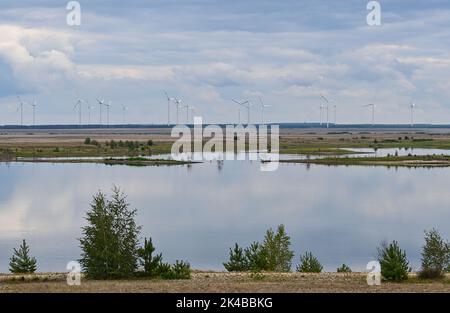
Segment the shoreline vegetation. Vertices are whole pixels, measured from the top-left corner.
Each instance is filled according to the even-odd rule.
[[[16,160],[16,162],[35,163],[89,163],[94,164],[117,165],[122,165],[142,167],[149,166],[160,166],[183,165],[187,165],[191,164],[202,163],[195,161],[181,161],[169,159],[150,159],[142,157],[115,158],[114,158],[110,157],[111,158],[87,159],[79,159],[75,158],[71,159],[65,159],[49,158],[45,159],[33,158],[20,158]]]
[[[313,159],[298,159],[280,160],[279,163],[297,163],[336,166],[380,166],[391,167],[389,166],[398,167],[450,167],[450,156],[440,155],[422,155],[424,156],[411,155],[407,156],[394,156],[372,157],[329,157]]]
[[[161,130],[155,133],[144,134],[140,132],[130,133],[124,131],[111,129],[109,133],[90,133],[82,134],[70,133],[40,132],[20,134],[12,132],[12,133],[0,133],[0,162],[14,162],[24,158],[37,160],[43,158],[115,158],[151,156],[170,154],[175,138],[170,137],[169,130]],[[319,129],[312,131],[289,129],[280,133],[279,153],[316,156],[339,156],[364,154],[365,152],[351,150],[355,149],[379,149],[383,148],[406,149],[450,149],[450,134],[444,133],[392,131],[388,133],[373,131],[356,131],[352,130],[335,132]],[[210,139],[205,137],[204,144]]]

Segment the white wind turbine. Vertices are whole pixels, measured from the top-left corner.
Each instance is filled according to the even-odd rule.
[[[97,101],[99,105],[99,124],[102,125],[102,106],[105,105],[105,100],[103,99],[99,100],[101,99],[97,99]]]
[[[123,104],[121,105],[122,107],[122,111],[123,117],[122,115],[123,120],[123,124],[126,124],[126,112],[128,109],[128,107]]]
[[[91,110],[95,108],[96,107],[92,105],[88,102],[87,101],[88,117],[88,123],[90,126],[91,122]]]
[[[195,114],[195,107],[191,106],[190,105],[190,109],[192,120],[193,121]]]
[[[22,127],[23,123],[23,107],[25,103],[26,105],[26,102],[23,102],[20,97],[19,95],[18,98],[17,96],[19,102],[18,105],[16,112],[20,112],[20,124]]]
[[[323,122],[323,111],[324,107],[323,103],[320,103],[319,109],[320,111],[320,126],[322,126]]]
[[[411,124],[410,124],[412,128],[414,125],[414,109],[416,105],[414,102],[411,102],[409,106],[410,108],[410,116]]]
[[[329,128],[329,105],[330,101],[322,94],[320,94],[320,96],[326,103],[326,127]]]
[[[191,105],[187,104],[184,106],[181,107],[186,109],[186,122],[188,125],[189,121],[189,116],[190,106]]]
[[[235,101],[237,100],[232,99],[232,101],[236,103],[241,106],[242,106],[247,109],[247,124],[250,124],[250,108],[252,105],[249,100],[247,100],[243,102]]]
[[[268,105],[264,104],[262,99],[263,98],[259,97],[260,104],[261,116],[261,124],[264,124],[264,109],[268,107],[270,107],[270,105]]]
[[[174,98],[174,100],[176,107],[176,123],[179,124],[179,111],[181,106],[181,102],[182,102],[180,99],[176,98]]]
[[[176,99],[172,97],[169,97],[169,96],[166,91],[164,91],[167,101],[167,124],[169,127],[170,123],[170,107],[171,101],[173,101]]]
[[[376,125],[375,124],[375,109],[376,105],[373,103],[368,104],[364,105],[364,107],[371,107],[372,109],[372,126]]]
[[[111,100],[110,102],[109,100],[108,103],[104,103],[105,107],[106,105],[107,113],[107,127],[109,127],[109,120],[110,112],[110,108],[112,104]]]
[[[35,126],[35,115],[37,104],[36,98],[34,98],[33,102],[29,105],[32,107],[33,121],[33,126]]]
[[[81,127],[82,123],[82,105],[83,105],[85,101],[83,99],[79,98],[78,98],[76,102],[76,104],[75,104],[73,109],[76,110],[78,108],[79,120],[79,124]]]

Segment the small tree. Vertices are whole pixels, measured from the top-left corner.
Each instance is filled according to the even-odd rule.
[[[425,245],[423,246],[421,264],[422,262],[422,267],[418,277],[425,278],[437,278],[442,277],[445,271],[448,271],[449,267],[450,259],[450,247],[449,243],[444,240],[441,236],[437,230],[433,229],[430,231],[425,231]]]
[[[400,248],[397,241],[393,241],[389,246],[386,242],[382,242],[378,250],[378,260],[381,266],[381,274],[384,279],[391,281],[402,281],[408,278],[409,267],[409,263],[406,256],[406,253],[402,250]]]
[[[184,261],[182,261],[176,260],[175,264],[172,265],[171,270],[172,274],[171,279],[190,279],[191,275],[190,264]]]
[[[342,264],[341,266],[337,268],[337,272],[340,273],[350,273],[352,272],[351,268],[347,265],[346,264]]]
[[[279,225],[276,233],[271,229],[267,230],[262,247],[261,252],[265,259],[265,263],[266,267],[265,270],[269,271],[280,272],[289,272],[291,269],[292,260],[294,256],[294,252],[290,250],[290,237],[286,234],[284,225]]]
[[[153,257],[153,253],[155,250],[155,248],[150,237],[148,241],[145,237],[143,247],[138,249],[139,262],[142,267],[143,265],[145,276],[152,277],[157,277],[160,273],[160,265],[162,262],[162,255],[161,253]]]
[[[29,251],[30,251],[29,247],[26,243],[25,239],[23,239],[22,243],[18,249],[14,248],[14,252],[12,257],[10,258],[10,262],[9,264],[10,268],[10,272],[15,274],[20,273],[27,274],[34,273],[37,268],[37,262],[35,258],[29,256]]]
[[[125,200],[125,196],[117,187],[113,187],[111,200],[107,200],[104,194],[100,192],[95,196],[91,205],[91,211],[87,213],[88,226],[83,227],[83,238],[79,239],[82,251],[80,262],[87,276],[96,279],[106,279],[128,277],[132,276],[135,272],[137,267],[138,251],[138,235],[140,231],[140,227],[136,225],[135,218],[136,210],[130,210],[128,205]]]
[[[226,270],[230,272],[235,271],[244,271],[248,270],[247,262],[243,252],[243,250],[236,242],[235,245],[234,249],[229,248],[229,261],[223,264]]]
[[[304,254],[300,256],[300,262],[297,267],[297,272],[312,273],[319,273],[322,271],[323,267],[319,261],[312,253],[313,252],[305,252]]]
[[[248,270],[255,271],[267,270],[267,264],[266,260],[265,251],[260,243],[256,242],[253,242],[249,247],[244,250],[244,253],[247,264]]]

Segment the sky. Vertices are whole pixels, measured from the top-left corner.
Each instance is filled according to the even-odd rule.
[[[320,116],[321,94],[330,99],[329,120],[333,122],[336,107],[336,123],[371,123],[371,108],[363,105],[376,103],[375,118],[376,123],[410,123],[410,103],[415,102],[414,123],[450,123],[450,2],[442,0],[381,0],[381,26],[368,26],[366,19],[368,13],[366,0],[329,1],[321,0],[226,0],[133,0],[127,1],[81,0],[81,26],[68,26],[66,0],[0,0],[0,124],[19,124],[18,97],[30,104],[36,98],[36,124],[78,124],[78,112],[74,107],[79,96],[94,107],[91,112],[91,123],[99,123],[99,106],[96,99],[111,101],[110,123],[167,123],[167,102],[164,92],[195,108],[195,115],[203,117],[205,123],[238,122],[238,107],[231,99],[248,100],[252,103],[251,122],[261,122],[260,97],[267,106],[264,113],[266,122],[319,122]],[[24,105],[23,124],[32,124],[32,106]],[[82,105],[82,123],[88,123],[88,108]],[[180,108],[179,122],[186,122],[186,109]],[[171,104],[171,123],[176,121],[175,105]],[[105,107],[103,107],[103,124],[106,120]],[[242,111],[242,122],[247,116]],[[123,106],[128,108],[124,115]]]

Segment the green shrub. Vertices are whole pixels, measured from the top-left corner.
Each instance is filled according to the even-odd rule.
[[[351,273],[352,271],[350,267],[345,264],[342,264],[341,266],[337,268],[337,272],[340,273]]]
[[[285,230],[284,225],[279,225],[276,233],[271,229],[267,230],[261,249],[261,256],[264,260],[265,266],[264,270],[276,272],[289,272],[291,269],[292,260],[294,256],[294,252],[290,250],[290,237],[286,234]]]
[[[91,138],[87,137],[84,141],[85,146],[86,145],[90,145],[91,143]]]
[[[262,248],[263,248],[261,244],[257,242],[253,242],[249,247],[244,250],[245,260],[246,260],[247,270],[255,271],[259,271],[267,269],[267,264],[264,251]]]
[[[230,254],[229,261],[223,264],[228,271],[258,271],[289,272],[291,269],[292,259],[294,255],[293,251],[290,250],[290,238],[285,231],[284,225],[279,225],[276,233],[271,229],[267,230],[263,243],[253,242],[249,247],[244,250],[236,243],[234,249],[230,249]]]
[[[226,270],[230,272],[237,271],[246,271],[248,270],[248,266],[246,257],[244,256],[243,249],[239,247],[239,246],[236,242],[235,245],[234,249],[229,248],[229,261],[223,264]]]
[[[298,266],[297,267],[297,272],[310,273],[319,273],[322,271],[323,267],[318,260],[312,253],[313,252],[305,252],[305,254],[301,255],[300,258],[300,262]]]
[[[445,271],[449,271],[450,257],[450,247],[449,243],[444,240],[441,236],[437,230],[433,229],[430,231],[425,231],[425,245],[423,246],[421,262],[422,267],[418,277],[426,279],[435,278],[439,278],[443,276]]]
[[[154,144],[153,140],[148,140],[147,145],[148,146],[153,146]]]
[[[21,274],[26,274],[35,273],[37,266],[37,262],[35,258],[29,256],[29,247],[26,243],[25,239],[23,239],[22,243],[18,249],[14,248],[14,252],[12,258],[11,256],[9,265],[10,269],[10,272],[16,274],[20,273]]]
[[[407,260],[406,253],[402,250],[400,248],[397,241],[394,241],[388,245],[386,242],[382,242],[378,250],[378,260],[381,266],[381,274],[384,279],[390,281],[397,281],[395,282],[406,280],[408,277],[409,267],[409,263]]]
[[[171,269],[172,275],[171,279],[190,279],[191,275],[190,264],[186,262],[182,261],[176,260],[175,264],[172,265]]]
[[[125,202],[126,197],[118,188],[114,187],[111,200],[106,199],[106,196],[101,192],[95,195],[91,204],[91,209],[87,214],[86,219],[89,225],[82,228],[83,232],[83,236],[80,240],[80,245],[82,252],[80,262],[87,277],[97,279],[104,279],[125,278],[133,276],[137,269],[138,251],[138,237],[140,230],[135,221],[136,210],[130,210],[129,205]]]
[[[155,251],[155,247],[153,246],[152,239],[147,240],[145,237],[144,242],[144,246],[138,249],[138,253],[139,261],[140,265],[142,266],[144,270],[143,274],[147,277],[157,277],[160,273],[160,265],[162,262],[162,254],[159,254],[153,257],[153,252]]]

